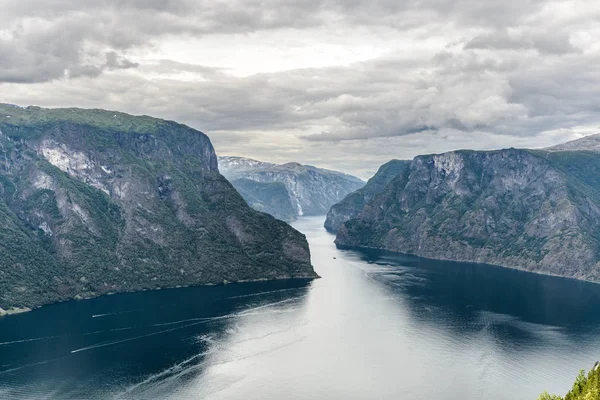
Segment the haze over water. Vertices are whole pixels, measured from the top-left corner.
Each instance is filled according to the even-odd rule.
[[[29,313],[0,319],[0,399],[304,399],[535,399],[541,391],[566,392],[580,368],[591,368],[600,357],[600,285],[532,274],[493,267],[335,249],[334,236],[324,231],[321,217],[302,219],[293,225],[308,236],[314,267],[323,278],[312,282],[288,281],[178,289],[111,296],[50,306]]]

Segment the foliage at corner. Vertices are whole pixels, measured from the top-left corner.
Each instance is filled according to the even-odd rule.
[[[570,392],[564,397],[549,394],[546,392],[539,396],[538,400],[600,400],[600,364],[597,363],[595,367],[586,375],[583,369],[581,370]]]

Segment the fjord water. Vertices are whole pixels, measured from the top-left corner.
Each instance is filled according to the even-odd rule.
[[[304,218],[294,225],[308,237],[316,270],[323,278],[312,282],[294,281],[266,282],[124,294],[49,306],[29,313],[0,319],[0,399],[429,399],[535,399],[540,391],[566,392],[580,368],[590,368],[600,356],[600,285],[532,274],[495,267],[425,260],[411,257],[335,249],[332,235],[322,229],[322,218]]]

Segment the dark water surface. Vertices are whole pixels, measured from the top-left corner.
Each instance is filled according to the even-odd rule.
[[[308,236],[316,270],[324,278],[311,282],[289,281],[178,289],[113,296],[49,306],[33,312],[0,319],[0,399],[243,399],[247,400],[314,399],[536,399],[540,391],[566,392],[580,368],[590,368],[600,356],[600,286],[487,266],[431,261],[412,257],[381,255],[335,249],[332,236],[321,229],[323,218],[305,218],[294,225]]]

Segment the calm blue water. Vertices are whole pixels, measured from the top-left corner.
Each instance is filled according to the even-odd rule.
[[[0,319],[0,399],[341,399],[535,399],[542,390],[564,393],[569,388],[580,368],[590,368],[600,357],[600,286],[486,266],[432,261],[415,258],[337,250],[332,243],[334,237],[321,229],[323,218],[305,218],[294,225],[308,236],[316,271],[324,278],[311,282],[290,281],[179,289],[119,295],[49,306],[30,313]]]

